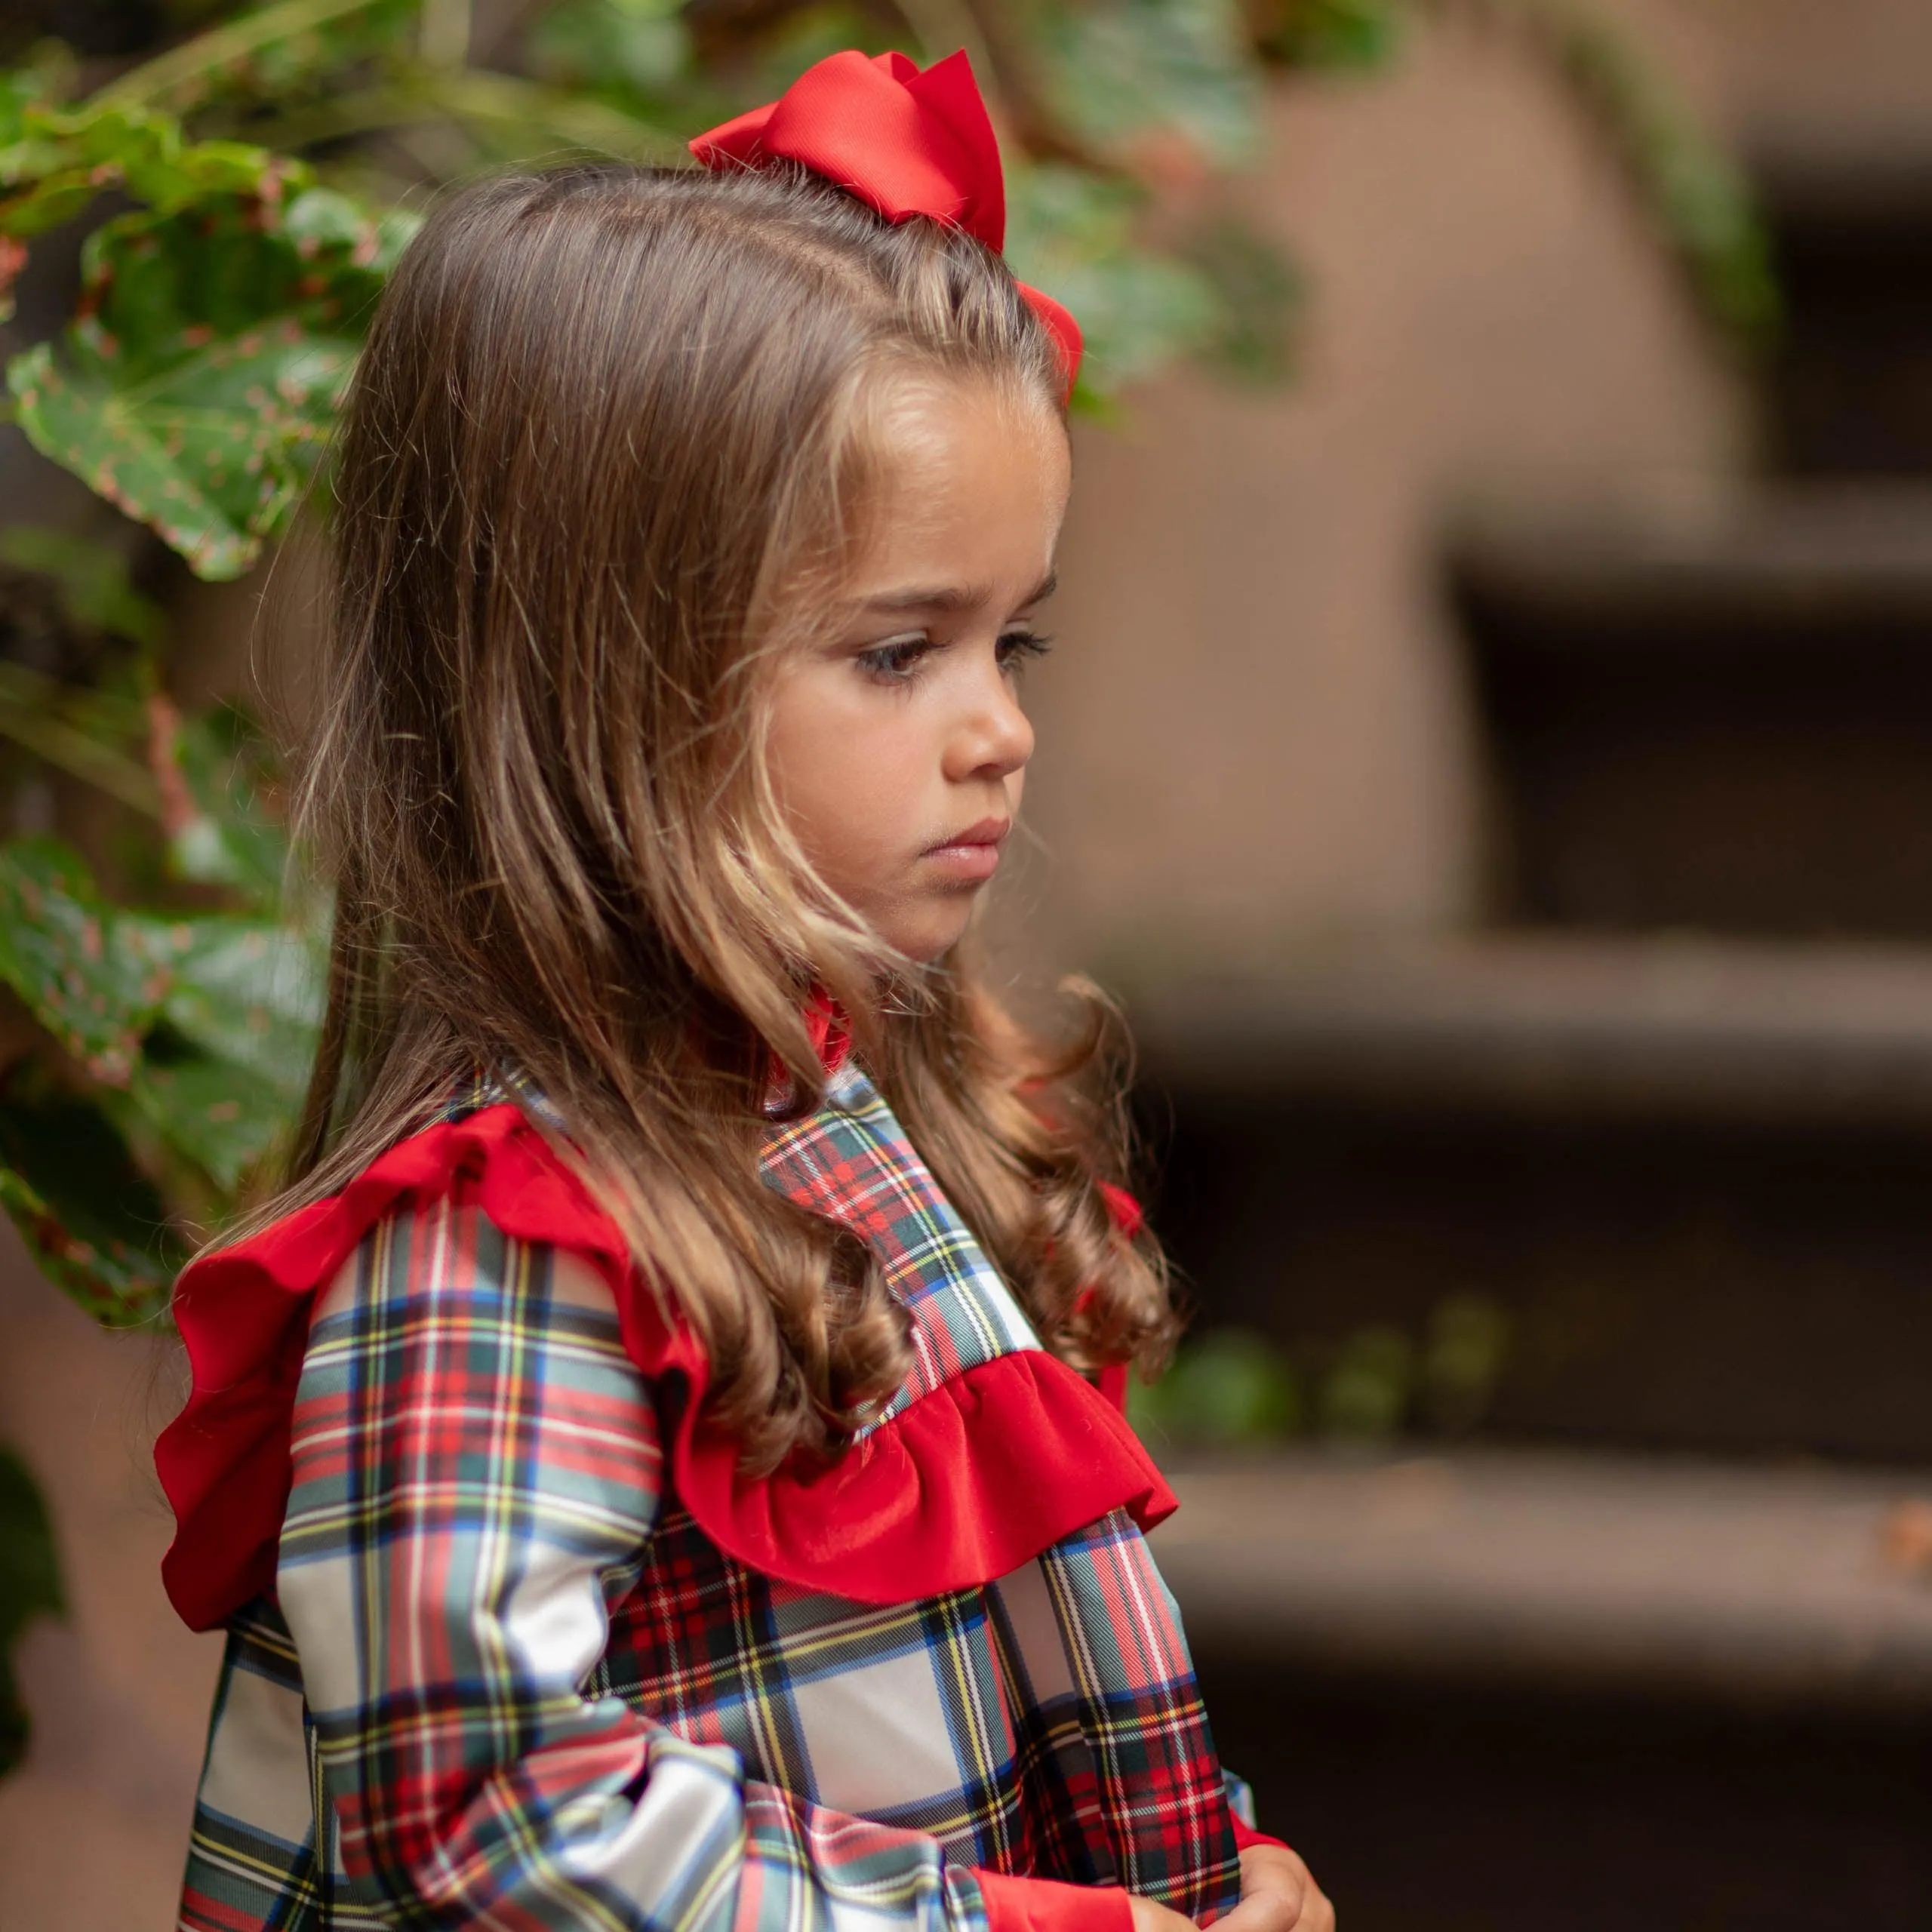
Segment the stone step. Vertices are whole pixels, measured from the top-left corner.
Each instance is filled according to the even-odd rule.
[[[1244,975],[1204,976],[1132,1004],[1143,1068],[1143,1117],[1159,1159],[1158,1224],[1209,1324],[1251,1327],[1305,1354],[1376,1322],[1420,1336],[1448,1296],[1481,1295],[1506,1314],[1514,1339],[1483,1428],[1498,1438],[1753,1454],[1768,1451],[1932,1464],[1932,956],[1907,949],[1543,936],[1337,952]]]
[[[1266,973],[1196,974],[1136,999],[1134,1020],[1145,1072],[1164,1087],[1237,1099],[1343,1100],[1364,1108],[1714,1122],[1785,1122],[1817,1130],[1843,1124],[1932,1128],[1932,947],[1727,941],[1684,934],[1606,937],[1547,932],[1504,932],[1311,952]]]
[[[1932,1781],[1932,1580],[1887,1558],[1896,1510],[1932,1494],[1932,1475],[1879,1478],[1815,1469],[1775,1470],[1629,1459],[1468,1454],[1364,1460],[1298,1454],[1255,1462],[1183,1464],[1172,1472],[1183,1506],[1153,1541],[1183,1607],[1223,1755],[1253,1782],[1263,1824],[1303,1850],[1351,1932],[1618,1932],[1634,1921],[1699,1932],[1917,1932],[1932,1924],[1932,1844],[1923,1809]]]
[[[1902,484],[1786,488],[1725,509],[1548,528],[1531,522],[1468,530],[1452,548],[1448,571],[1491,787],[1488,908],[1495,920],[1625,929],[1679,925],[1741,933],[1932,936],[1932,487]]]
[[[1372,1455],[1309,1451],[1180,1462],[1168,1472],[1183,1506],[1153,1537],[1154,1549],[1203,1656],[1312,1672],[1861,1712],[1888,1719],[1932,1717],[1932,1471],[1875,1474],[1817,1466],[1757,1467],[1619,1457],[1463,1451]]]

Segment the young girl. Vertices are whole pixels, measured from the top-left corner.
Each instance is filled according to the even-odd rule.
[[[963,57],[930,69],[842,54],[774,103],[695,143],[699,170],[583,169],[491,182],[448,198],[407,252],[374,323],[340,448],[333,635],[302,817],[337,894],[328,1017],[293,1183],[248,1230],[186,1272],[177,1299],[195,1390],[158,1452],[179,1524],[166,1580],[190,1625],[229,1629],[180,1918],[195,1932],[364,1927],[1174,1932],[1219,1918],[1235,1932],[1327,1932],[1334,1917],[1293,1853],[1254,1832],[1217,1761],[1178,1624],[1140,1535],[1173,1502],[1109,1397],[1172,1327],[1159,1257],[1121,1194],[1113,1115],[1004,1016],[958,949],[1014,822],[1033,738],[1017,700],[1069,487],[1063,404],[1079,342],[1072,318],[1004,269],[998,152]]]

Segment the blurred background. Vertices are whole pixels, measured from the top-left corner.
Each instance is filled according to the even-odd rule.
[[[1013,158],[1016,267],[1072,305],[1091,334],[1053,656],[1035,673],[1032,847],[995,920],[1017,977],[1088,971],[1123,998],[1137,1033],[1151,1194],[1198,1312],[1190,1343],[1140,1414],[1186,1506],[1156,1546],[1189,1617],[1223,1749],[1361,1932],[1932,1927],[1932,6],[1912,0],[1150,0],[828,6],[294,0],[267,7],[13,0],[0,10],[0,272],[17,271],[13,427],[0,430],[0,1192],[17,1226],[0,1260],[0,1639],[15,1683],[0,1795],[0,1927],[37,1932],[170,1924],[217,1648],[173,1623],[155,1571],[169,1529],[146,1454],[177,1392],[156,1307],[180,1245],[246,1195],[299,1076],[318,911],[282,894],[276,740],[300,715],[318,539],[295,514],[373,288],[433,184],[501,159],[587,149],[656,157],[841,44],[974,51]]]

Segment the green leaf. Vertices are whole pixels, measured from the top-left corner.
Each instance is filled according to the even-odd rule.
[[[1616,58],[1600,46],[1592,57],[1579,52],[1580,85],[1599,94],[1607,118],[1623,117],[1620,132],[1630,171],[1713,315],[1746,340],[1768,338],[1780,320],[1782,301],[1772,266],[1770,241],[1745,175],[1734,160],[1663,99],[1642,100],[1649,82],[1632,72],[1618,72]],[[1593,60],[1604,71],[1589,72]]]
[[[817,62],[845,48],[860,48],[870,56],[894,48],[924,60],[932,57],[918,51],[918,36],[900,19],[881,18],[854,0],[804,0],[806,3],[777,17],[769,29],[758,37],[747,86],[732,107],[734,112],[774,98]],[[706,123],[700,122],[691,130],[694,134]]]
[[[152,776],[125,748],[140,724],[137,709],[109,685],[88,687],[69,685],[15,662],[0,659],[0,734],[57,769],[69,772],[146,817],[159,817],[160,803]]]
[[[1291,374],[1294,331],[1306,301],[1306,288],[1301,273],[1269,238],[1235,221],[1223,220],[1207,223],[1186,238],[1183,257],[1204,277],[1217,300],[1218,318],[1195,348],[1199,358],[1224,374],[1257,385],[1279,384]]]
[[[213,195],[267,194],[291,165],[259,148],[224,140],[189,143],[172,118],[138,105],[97,100],[69,111],[27,101],[0,119],[0,234],[29,238],[76,217],[104,192],[117,189],[165,213]]]
[[[1135,1425],[1180,1443],[1225,1445],[1262,1442],[1290,1435],[1300,1426],[1301,1401],[1291,1365],[1263,1337],[1240,1329],[1215,1331],[1183,1347],[1166,1375],[1151,1388],[1134,1387],[1131,1393]]]
[[[1163,366],[1211,341],[1221,316],[1213,290],[1198,270],[1168,258],[1137,251],[1070,268],[1057,277],[1054,292],[1081,319],[1094,366],[1091,378],[1083,364],[1082,380],[1113,392],[1150,376]]]
[[[0,530],[0,561],[51,578],[57,587],[63,611],[77,628],[109,633],[151,649],[158,645],[165,632],[165,617],[158,606],[132,589],[124,557],[107,545],[52,528],[28,523],[13,523]]]
[[[1106,180],[1067,166],[1016,169],[1010,184],[1008,253],[1018,275],[1066,303],[1080,321],[1086,345],[1081,391],[1104,398],[1176,357],[1205,344],[1223,321],[1222,308],[1212,286],[1198,267],[1137,248],[1133,234],[1145,197],[1129,183]]]
[[[1512,1327],[1507,1311],[1488,1297],[1471,1294],[1447,1297],[1432,1310],[1428,1338],[1421,1364],[1422,1389],[1430,1419],[1438,1427],[1451,1433],[1464,1431],[1478,1424],[1488,1412],[1509,1361]]]
[[[1775,338],[1782,320],[1782,298],[1774,270],[1767,232],[1742,168],[1691,113],[1657,64],[1643,57],[1623,27],[1586,0],[1466,0],[1478,13],[1518,33],[1551,64],[1620,160],[1636,198],[1666,244],[1674,249],[1705,311],[1746,348],[1761,348]]]
[[[64,335],[62,354],[42,343],[15,358],[8,371],[20,424],[37,447],[127,512],[152,526],[205,578],[232,578],[253,564],[264,540],[282,530],[318,465],[371,308],[408,228],[401,220],[379,224],[332,192],[307,186],[285,199],[223,196],[174,214],[121,217],[88,238],[82,309]]]
[[[221,915],[171,918],[116,909],[102,900],[80,859],[55,841],[39,838],[0,848],[0,976],[97,1084],[127,1093],[136,1115],[168,1147],[230,1193],[272,1146],[300,1104],[321,1014],[322,970],[318,948],[285,924]],[[9,1202],[48,1264],[91,1279],[106,1263],[140,1273],[141,1239],[125,1228],[85,1228],[87,1194],[35,1167],[30,1149],[6,1158],[15,1170]],[[158,1198],[144,1199],[139,1212],[147,1227],[165,1219]],[[109,1299],[140,1289],[117,1275],[105,1291]]]
[[[153,1183],[136,1165],[120,1133],[99,1108],[54,1088],[30,1067],[17,1071],[0,1097],[0,1198],[42,1270],[93,1318],[108,1325],[129,1325],[151,1320],[165,1309],[171,1281],[186,1256],[168,1226],[165,1208]]]
[[[322,1007],[324,962],[320,947],[288,924],[218,916],[176,921],[123,914],[124,921],[141,925],[148,947],[168,957],[171,967],[158,1026],[148,1037],[130,1088],[140,1116],[171,1149],[195,1164],[223,1191],[232,1193],[276,1144],[298,1112],[307,1084]]]
[[[184,112],[214,100],[276,96],[323,78],[345,63],[370,54],[398,48],[417,27],[421,0],[274,0],[272,4],[252,7],[120,75],[96,98],[105,103],[159,104]]]
[[[232,1059],[216,1057],[191,1051],[165,1061],[156,1050],[145,1058],[132,1081],[132,1097],[142,1115],[172,1149],[196,1164],[224,1191],[232,1194],[283,1134],[292,1118],[291,1099],[281,1084]]]
[[[681,17],[678,0],[562,0],[543,14],[531,40],[531,64],[538,77],[549,82],[655,103],[665,97],[688,72],[691,57],[691,32]]]
[[[58,840],[37,837],[0,847],[0,977],[93,1080],[109,1087],[125,1087],[133,1073],[140,1037],[158,1016],[168,982],[167,958],[139,925],[118,915],[101,899],[83,860]]]
[[[1313,69],[1367,70],[1384,66],[1395,56],[1401,40],[1404,18],[1398,0],[1281,0],[1272,16],[1260,21],[1257,40],[1263,54],[1284,63]]]
[[[1229,0],[1052,0],[1032,17],[1046,94],[1055,111],[1083,141],[1106,155],[1146,158],[1158,152],[1161,137],[1178,138],[1208,162],[1220,166],[1241,166],[1255,158],[1260,140],[1260,87],[1239,8]]]
[[[278,903],[289,861],[287,826],[267,808],[266,794],[277,777],[266,742],[250,719],[231,706],[174,725],[168,753],[180,776],[192,814],[171,828],[170,860],[177,875],[197,883],[226,886],[241,892],[259,909],[270,910]]]
[[[323,1004],[323,963],[319,947],[285,924],[236,918],[205,918],[177,922],[170,928],[172,969],[162,1011],[168,1024],[198,1050],[255,1075],[272,1088],[285,1110],[299,1103],[307,1081]]]
[[[1408,1335],[1392,1325],[1377,1324],[1353,1332],[1342,1342],[1322,1381],[1319,1398],[1320,1417],[1325,1432],[1341,1437],[1378,1439],[1396,1434],[1406,1417],[1417,1376],[1415,1346]]]
[[[64,1615],[66,1607],[51,1519],[33,1475],[16,1453],[0,1446],[0,1776],[14,1767],[24,1754],[29,1726],[13,1669],[13,1653],[26,1628],[38,1617]]]

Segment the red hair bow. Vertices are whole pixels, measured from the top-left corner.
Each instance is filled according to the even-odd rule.
[[[710,169],[787,159],[829,180],[895,224],[919,214],[956,226],[998,253],[1004,246],[1005,207],[1002,168],[993,128],[964,51],[956,52],[922,71],[905,54],[892,51],[872,59],[848,49],[810,67],[777,101],[745,113],[694,139],[689,147],[699,162]],[[1020,283],[1019,291],[1052,334],[1062,353],[1069,394],[1081,358],[1082,334],[1069,311],[1042,292]]]

